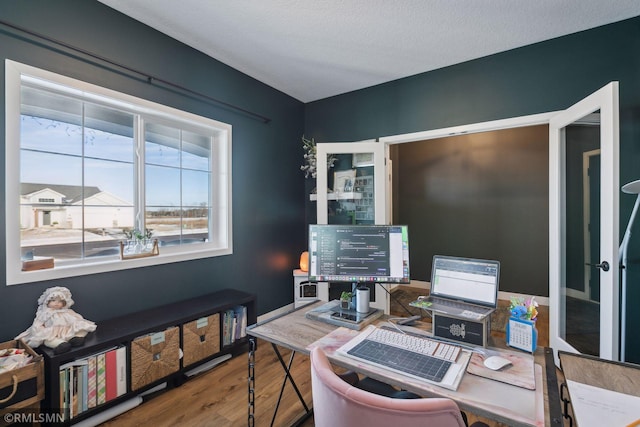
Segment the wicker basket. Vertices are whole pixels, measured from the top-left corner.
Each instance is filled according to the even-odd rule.
[[[183,366],[188,366],[204,359],[220,351],[220,326],[219,313],[201,318],[182,325],[183,343],[183,349],[184,353],[183,360]]]
[[[180,367],[179,357],[179,331],[178,327],[171,327],[164,331],[144,336],[136,339],[131,342],[131,387],[133,391],[141,388],[171,374],[178,371]]]

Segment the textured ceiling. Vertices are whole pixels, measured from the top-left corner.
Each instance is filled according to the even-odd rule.
[[[635,0],[404,0],[111,0],[99,1],[301,101],[308,102],[432,70],[640,15],[640,1]]]

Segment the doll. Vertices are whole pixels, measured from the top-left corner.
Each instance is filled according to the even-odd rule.
[[[67,351],[73,346],[79,346],[83,344],[87,334],[94,331],[96,327],[95,323],[87,320],[70,308],[74,303],[69,290],[64,287],[53,287],[45,290],[38,300],[38,308],[32,326],[15,338],[22,339],[31,347],[37,347],[43,344],[54,350],[54,354],[59,354]]]

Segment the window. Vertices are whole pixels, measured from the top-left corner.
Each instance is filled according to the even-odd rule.
[[[13,284],[165,263],[227,254],[231,253],[231,126],[226,124],[7,60],[6,65],[6,223],[7,283]],[[148,231],[160,244],[160,256],[120,261],[120,244],[132,230]],[[54,258],[54,269],[22,272],[22,261],[33,256]]]

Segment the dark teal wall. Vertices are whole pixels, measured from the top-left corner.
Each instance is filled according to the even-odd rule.
[[[300,140],[303,130],[304,104],[95,1],[79,0],[36,0],[14,1],[0,0],[0,20],[28,29],[209,96],[271,118],[268,124],[224,107],[194,99],[150,84],[142,79],[135,79],[104,66],[91,64],[82,58],[69,56],[66,49],[52,49],[50,45],[0,24],[0,58],[14,60],[227,123],[233,125],[233,255],[39,283],[5,286],[5,254],[4,197],[1,198],[0,224],[0,341],[10,339],[29,326],[34,317],[37,299],[46,287],[67,285],[74,297],[77,311],[92,320],[98,320],[203,294],[223,288],[231,287],[257,294],[259,314],[292,302],[292,272],[305,245],[304,177],[299,169],[303,155]],[[4,182],[4,147],[5,142],[4,105],[2,101],[0,108],[1,178]],[[0,87],[4,98],[4,60],[0,70]]]
[[[305,111],[305,134],[319,141],[352,141],[534,114],[564,109],[612,81],[620,81],[620,185],[640,178],[640,17],[475,60],[369,88],[307,104]],[[628,360],[640,361],[640,343],[635,337],[640,320],[640,312],[635,309],[640,303],[640,220],[630,249],[628,320]],[[633,196],[620,194],[620,239],[623,234],[635,200]],[[548,283],[540,283],[539,289],[531,289],[531,294],[548,295]]]
[[[312,188],[299,171],[302,155],[299,139],[303,132],[319,141],[357,140],[557,110],[565,108],[614,79],[620,81],[621,151],[620,184],[640,178],[640,71],[640,18],[615,24],[312,103],[303,104],[97,2],[85,0],[0,0],[0,19],[100,55],[104,57],[273,119],[267,124],[231,110],[162,89],[99,65],[92,65],[62,49],[55,49],[0,24],[0,58],[11,59],[232,124],[233,128],[233,203],[234,255],[18,286],[4,287],[5,261],[0,261],[0,341],[11,338],[31,324],[38,297],[48,286],[67,286],[72,290],[78,311],[93,321],[230,287],[257,293],[260,314],[292,302],[292,270],[306,241],[306,219],[313,218],[313,206],[304,204],[305,186]],[[640,343],[633,339],[640,317],[636,310],[640,297],[640,271],[640,239],[633,239],[630,252],[629,327],[629,360],[640,361]],[[633,196],[621,195],[621,237],[634,201]],[[5,243],[4,209],[0,210],[0,235]],[[0,151],[1,176],[4,181],[4,145]],[[0,119],[0,139],[5,143],[4,119]],[[4,65],[0,72],[0,87],[4,95]],[[4,243],[0,247],[0,260],[6,259]],[[0,116],[4,118],[4,103],[0,104]],[[639,225],[634,236],[640,235]]]

